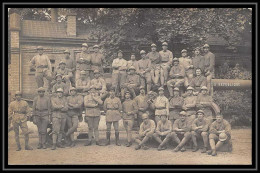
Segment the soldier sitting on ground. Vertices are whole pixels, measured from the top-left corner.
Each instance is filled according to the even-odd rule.
[[[139,134],[136,138],[137,139],[135,139],[138,144],[135,148],[136,150],[140,150],[138,149],[143,148],[145,150],[149,149],[149,147],[145,145],[150,138],[152,138],[156,127],[155,124],[155,122],[153,120],[149,119],[149,115],[146,113],[145,112],[142,116],[143,121],[140,127]]]
[[[160,145],[158,147],[159,152],[160,150],[164,150],[166,149],[165,145],[167,141],[166,138],[166,136],[172,132],[172,125],[171,121],[167,119],[168,115],[167,117],[166,110],[165,113],[161,115],[161,119],[157,124],[157,125],[154,135],[153,133],[153,137]]]
[[[209,137],[209,141],[211,149],[208,153],[210,155],[215,156],[217,155],[217,151],[222,147],[224,143],[226,143],[230,142],[231,138],[231,126],[229,122],[223,119],[223,115],[219,114],[216,116],[216,120],[210,125],[209,133],[210,133]],[[215,141],[217,141],[217,144],[215,144]]]
[[[197,113],[197,118],[193,121],[192,126],[192,130],[191,135],[192,133],[192,138],[194,146],[193,152],[195,152],[200,149],[199,148],[197,142],[197,137],[201,136],[203,139],[203,144],[204,142],[203,148],[201,152],[202,153],[206,153],[208,145],[208,136],[209,122],[205,117],[204,111],[202,110],[198,110]]]

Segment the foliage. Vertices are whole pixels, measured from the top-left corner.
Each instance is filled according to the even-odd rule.
[[[239,79],[248,80],[252,80],[252,72],[247,70],[246,69],[242,67],[237,68],[235,67],[233,68],[229,67],[225,62],[224,64],[220,66],[218,70],[215,72],[217,72],[216,74],[216,78],[221,79]]]
[[[224,118],[228,119],[232,125],[239,126],[251,126],[252,124],[252,91],[248,90],[240,91],[229,90],[225,91],[214,91],[214,95],[213,98],[215,103],[219,105],[224,116]]]

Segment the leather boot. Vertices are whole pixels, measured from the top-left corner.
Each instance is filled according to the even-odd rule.
[[[17,136],[16,134],[15,138],[15,142],[16,140],[17,147],[16,151],[20,151],[21,149],[20,140],[19,139],[19,135]]]
[[[51,150],[56,150],[56,143],[53,143]]]
[[[111,133],[110,132],[106,132],[106,135],[107,141],[105,145],[110,145],[110,137]]]
[[[28,142],[29,144],[29,135],[27,135],[29,134],[25,135],[25,150],[32,150],[34,149],[30,146],[29,146]]]
[[[115,132],[116,144],[117,146],[121,146],[120,142],[119,141],[119,132]]]

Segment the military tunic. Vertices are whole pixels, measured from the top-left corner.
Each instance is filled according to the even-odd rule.
[[[100,97],[99,95],[98,97],[98,95],[94,93],[95,94],[90,94],[85,96],[84,99],[85,113],[87,117],[99,117],[101,115],[100,108],[98,102],[92,97],[96,97],[99,101],[103,103],[103,102]]]
[[[180,65],[176,66],[175,65],[173,66],[172,67],[170,71],[169,76],[171,78],[167,83],[167,87],[169,91],[171,97],[172,95],[173,97],[173,93],[172,88],[175,87],[179,87],[184,84],[184,80],[185,72],[184,67]]]
[[[97,91],[102,93],[106,92],[107,88],[106,87],[106,81],[101,77],[100,77],[97,79],[95,78],[90,81],[87,85],[88,85],[88,89],[90,86],[94,86]]]
[[[209,129],[210,137],[211,138],[215,138],[213,139],[218,140],[218,135],[220,135],[216,132],[219,131],[225,130],[225,134],[229,137],[228,138],[227,142],[230,138],[231,140],[231,126],[229,122],[223,119],[223,121],[219,123],[216,121],[215,121],[211,124]]]
[[[76,89],[81,93],[87,92],[85,91],[89,89],[89,85],[88,84],[90,80],[90,78],[85,79],[83,80],[80,78],[76,80]]]
[[[120,111],[122,111],[122,105],[120,99],[116,97],[112,98],[110,97],[106,99],[104,103],[104,110],[106,113],[106,122],[112,122],[119,121],[121,119],[121,115]]]
[[[196,106],[197,107],[202,110],[204,111],[205,115],[206,118],[211,117],[212,119],[211,103],[212,105],[213,99],[212,97],[208,95],[204,95],[200,93],[197,97],[197,101]]]
[[[205,118],[204,118],[200,121],[197,117],[193,122],[191,128],[191,130],[197,132],[197,133],[206,132],[209,130],[209,123],[207,119]],[[200,126],[201,126],[202,126],[202,128],[197,130],[195,129]]]
[[[68,85],[67,85],[63,82],[59,83],[57,83],[53,86],[52,91],[52,92],[55,96],[56,94],[57,89],[62,88],[64,92],[65,95],[68,95],[69,91]]]
[[[212,52],[208,52],[208,53],[204,55],[204,61],[205,67],[205,71],[209,71],[213,74],[214,74],[215,60],[215,56]]]
[[[173,53],[171,51],[167,50],[165,51],[163,50],[159,52],[159,53],[161,57],[161,62],[164,63],[168,63],[169,66],[172,62],[173,58]]]
[[[141,85],[144,86],[146,85],[144,84],[151,84],[151,72],[150,74],[151,68],[151,63],[150,59],[146,59],[148,58],[144,59],[140,59],[138,62],[138,70],[140,70],[136,72],[139,73],[141,77]]]
[[[194,88],[196,92],[197,91],[200,91],[200,88],[203,86],[207,86],[207,81],[206,77],[205,77],[201,75],[202,76],[197,76],[193,78],[190,84],[190,86]]]
[[[192,63],[194,68],[194,73],[195,75],[195,71],[198,67],[199,68],[203,71],[201,72],[204,73],[205,64],[205,60],[203,56],[199,55],[198,56],[194,56],[192,59]]]
[[[92,64],[91,68],[93,71],[95,70],[99,70],[102,74],[103,72],[103,65],[105,61],[105,59],[104,55],[98,52],[99,53],[95,53],[95,52],[91,54],[91,66]]]
[[[170,100],[169,105],[169,111],[170,109],[169,116],[169,120],[178,119],[179,119],[179,114],[182,110],[183,103],[184,101],[183,97],[179,96],[175,97],[174,97]]]
[[[191,125],[187,119],[187,118],[183,121],[180,119],[176,119],[178,120],[174,121],[173,127],[173,131],[177,133],[180,133],[175,131],[177,130],[175,129],[182,129],[186,132],[189,132],[191,128]]]
[[[169,114],[169,103],[168,99],[164,96],[159,96],[155,99],[154,103],[155,111],[155,116],[158,116],[165,115],[165,111],[168,117]]]
[[[73,116],[77,116],[77,117],[81,115],[81,109],[83,105],[83,97],[80,95],[71,96],[73,95],[67,97],[68,107],[68,116],[73,117]]]
[[[142,138],[143,136],[144,138],[145,134],[144,132],[149,129],[149,132],[146,133],[147,136],[147,133],[151,135],[155,132],[156,126],[154,121],[153,120],[149,120],[147,124],[146,125],[143,121],[140,127],[139,134]]]
[[[193,69],[190,68],[190,66],[194,64],[191,63],[193,63],[191,58],[189,56],[187,57],[180,57],[179,60],[179,64],[183,66],[185,70],[186,75],[188,76],[189,74],[193,74]]]
[[[77,64],[76,65],[76,70],[79,71],[79,72],[84,70],[85,71],[90,70],[91,68],[91,55],[88,53],[82,52],[78,54],[77,53],[76,60]],[[82,59],[84,60],[81,60]]]
[[[164,135],[162,136],[165,136],[169,134],[172,130],[172,124],[170,120],[166,120],[166,122],[164,123],[160,120],[157,125],[155,132],[155,133],[162,132],[163,132]]]
[[[130,100],[125,100],[122,105],[123,114],[122,118],[124,119],[122,120],[133,120],[135,116],[134,116],[137,112],[138,111],[136,103],[134,100],[128,99]]]
[[[134,60],[129,60],[128,62],[127,60],[127,65],[128,71],[130,67],[133,66],[134,66],[136,71],[139,71],[138,66],[138,61],[136,60],[132,61]]]
[[[112,65],[113,70],[112,75],[112,86],[116,87],[114,88],[122,87],[125,83],[126,74],[127,66],[127,61],[125,59],[121,58],[122,59],[117,58],[113,60]]]

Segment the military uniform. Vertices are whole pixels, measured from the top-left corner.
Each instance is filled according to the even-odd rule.
[[[183,83],[184,85],[184,80],[185,72],[184,67],[180,65],[176,66],[175,65],[173,66],[172,67],[170,71],[169,76],[171,78],[167,83],[167,87],[171,97],[172,95],[173,97],[173,90],[172,92],[173,87],[180,87]]]
[[[159,52],[155,51],[156,52],[149,52],[146,56],[150,59],[151,63],[151,74],[152,80],[154,84],[158,85],[159,80],[160,76],[161,67],[160,63],[161,65],[161,54],[160,56]]]
[[[46,148],[45,143],[46,143],[47,127],[50,122],[49,122],[51,114],[51,103],[49,97],[45,96],[41,97],[42,96],[37,96],[34,98],[32,110],[33,112],[33,121],[36,126],[37,124],[39,139],[39,147],[37,148],[41,148],[43,146],[44,150]],[[44,90],[43,88],[39,88],[40,90],[43,89],[44,92]]]
[[[64,128],[65,128],[68,110],[68,103],[66,97],[62,96],[60,99],[58,96],[56,97],[51,98],[52,112],[52,123],[53,137],[52,135],[53,141],[53,148],[51,149],[56,149],[57,140],[58,138],[58,146],[61,145],[62,136],[66,133],[64,133]],[[63,92],[63,90],[62,89],[58,89],[57,92]]]
[[[86,115],[85,117],[87,121],[89,130],[89,141],[85,144],[89,146],[92,140],[93,133],[94,133],[95,139],[98,145],[99,143],[99,133],[98,129],[100,118],[101,113],[100,110],[100,105],[104,104],[103,103],[100,96],[95,91],[91,91],[91,93],[90,94],[85,96],[84,99],[84,104]],[[96,87],[92,86],[90,88],[92,89]]]
[[[207,84],[207,82],[206,77],[205,77],[202,75],[198,76],[197,76],[193,78],[190,84],[190,86],[194,88],[196,92],[199,92],[201,87],[204,86],[208,85]]]
[[[69,93],[69,89],[67,85],[63,82],[58,83],[57,81],[56,85],[55,83],[52,89],[52,93],[53,93],[55,97],[56,95],[56,93],[57,89],[62,88],[64,92],[64,96],[65,94],[67,96]]]
[[[139,128],[142,122],[142,117],[141,119],[142,114],[146,112],[148,110],[148,106],[149,106],[147,102],[148,100],[147,94],[146,96],[145,94],[143,95],[141,94],[139,95],[134,99],[137,105],[138,112],[137,113],[137,120],[138,126]]]
[[[161,95],[157,96],[157,97],[154,102],[155,114],[155,119],[156,123],[158,123],[160,119],[160,116],[165,114],[165,112],[168,118],[169,114],[169,100],[164,96],[160,96]]]
[[[84,95],[86,95],[86,93],[89,89],[89,83],[90,79],[89,76],[85,78],[80,77],[80,78],[76,80],[76,87],[77,91],[83,94]],[[88,74],[84,71],[79,72],[82,74],[80,75],[84,75]]]
[[[192,122],[195,118],[196,110],[195,110],[197,98],[197,97],[192,95],[190,96],[186,96],[188,97],[184,98],[183,107],[187,108],[186,110],[184,109],[185,110],[188,117],[187,116],[188,122],[189,120],[191,124]]]
[[[152,82],[150,70],[151,70],[151,63],[150,59],[146,58],[143,58],[138,61],[138,69],[140,70],[136,72],[139,73],[141,77],[141,86],[147,87],[146,88],[148,93],[150,91],[151,87],[151,82]],[[144,54],[146,53],[141,51],[142,54]]]
[[[199,68],[201,69],[203,74],[204,74],[205,62],[205,60],[203,56],[199,55],[196,55],[198,56],[194,56],[192,59],[192,63],[194,68],[194,73],[195,75],[195,71],[198,67]]]
[[[91,56],[90,54],[85,52],[80,52],[82,53],[77,54],[76,59],[76,80],[80,78],[80,73],[81,71],[85,71],[87,72],[87,76],[91,75],[90,74],[91,66]]]
[[[213,113],[212,115],[211,105],[213,101],[213,98],[207,94],[208,95],[204,95],[200,93],[197,97],[197,100],[196,107],[204,111],[205,115],[206,118],[210,119],[214,118],[212,117]]]
[[[127,135],[127,139],[128,143],[131,143],[132,138],[132,134],[131,132],[133,127],[134,121],[135,116],[137,112],[138,111],[137,106],[135,101],[130,99],[126,99],[123,103],[122,106],[123,114],[122,119],[123,117],[123,124],[126,130]]]
[[[127,65],[128,71],[130,67],[133,66],[135,66],[133,67],[137,70],[135,71],[139,71],[138,68],[138,61],[136,60],[132,61],[134,60],[129,60],[128,62],[127,60]]]
[[[168,79],[168,72],[172,63],[173,57],[173,56],[172,52],[168,50],[164,51],[163,50],[158,53],[161,55],[161,73],[160,71],[161,77],[160,75],[161,79],[161,85],[164,85]]]
[[[158,148],[158,150],[161,150],[164,145],[165,144],[167,140],[166,141],[166,136],[170,134],[172,131],[172,124],[170,120],[166,120],[166,122],[162,122],[162,120],[160,120],[157,124],[157,125],[154,135],[153,133],[153,138],[160,144]]]
[[[66,63],[66,68],[67,68],[71,71],[72,75],[71,81],[73,86],[75,86],[75,77],[76,67],[76,63],[74,59],[75,58],[71,58],[70,55],[68,55],[61,60]],[[69,54],[71,53],[67,50],[65,50],[64,53],[69,53]]]
[[[102,73],[104,73],[103,68],[103,64],[105,63],[105,59],[104,55],[98,52],[96,54],[95,52],[91,54],[91,67],[92,71],[98,70]]]
[[[79,116],[81,116],[82,109],[83,103],[83,97],[81,95],[77,95],[77,94],[75,95],[71,95],[67,97],[68,109],[68,116],[66,116],[67,126],[68,124],[68,130],[66,134],[66,136],[70,137],[70,139],[73,143],[74,141],[74,133],[77,129],[79,121]],[[73,88],[70,89],[70,91],[75,90],[74,86]]]
[[[45,77],[48,81],[48,89],[47,87],[48,91],[50,86],[49,86],[52,79],[52,73],[51,75],[52,69],[51,63],[50,61],[48,57],[49,56],[42,54],[44,55],[38,55],[34,56],[30,62],[32,66],[35,66],[36,70],[35,74],[35,78],[37,83],[38,88],[44,86],[44,79]]]
[[[174,97],[170,100],[169,105],[169,120],[171,120],[172,124],[175,120],[179,119],[179,113],[181,112],[184,100],[182,96],[176,96],[178,97]]]
[[[193,65],[192,59],[188,56],[189,57],[180,57],[179,60],[180,65],[182,65],[184,67],[186,75],[191,74],[189,73],[193,73],[193,70],[189,67]]]
[[[192,131],[191,133],[194,146],[195,146],[194,151],[197,151],[198,150],[197,137],[201,136],[203,138],[204,148],[203,154],[205,151],[206,153],[206,149],[208,146],[208,134],[209,126],[209,122],[204,116],[202,120],[201,120],[197,118],[193,121],[191,129]],[[198,127],[202,127],[198,129],[197,129]]]
[[[141,84],[141,80],[139,75],[135,73],[133,74],[130,73],[128,74],[127,75],[124,88],[128,90],[131,94],[133,97],[134,98],[136,97],[136,93],[138,90]],[[136,70],[135,69],[132,65],[131,69],[130,67],[129,70],[132,69]]]
[[[117,58],[113,60],[112,66],[113,70],[112,75],[112,85],[115,89],[116,87],[116,95],[118,91],[121,86],[122,88],[125,83],[126,75],[127,65],[127,61],[125,59],[121,58],[122,59]]]
[[[86,87],[90,88],[90,86],[94,86],[98,95],[102,97],[103,95],[107,93],[106,80],[105,82],[104,78],[100,77],[99,78],[95,78],[90,81],[87,85],[89,85]]]
[[[17,149],[18,151],[21,150],[20,142],[19,137],[19,127],[21,128],[22,132],[25,136],[25,149],[33,149],[28,145],[29,139],[29,134],[27,123],[27,116],[29,115],[30,111],[30,110],[29,106],[27,102],[22,100],[19,101],[15,100],[10,103],[8,110],[8,114],[11,120],[15,134],[15,140],[17,145]]]

